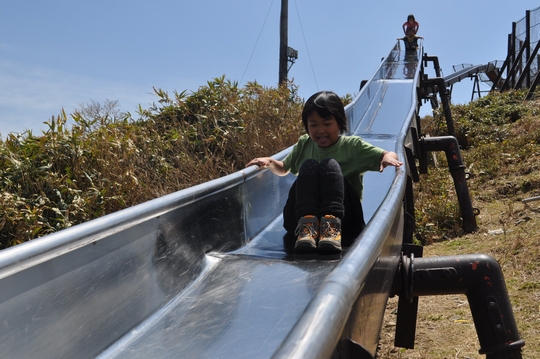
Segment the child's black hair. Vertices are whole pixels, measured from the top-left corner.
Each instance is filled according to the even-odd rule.
[[[413,14],[409,14],[407,18],[407,22],[408,21],[411,19],[414,21],[416,21],[414,15]]]
[[[308,131],[307,117],[308,118],[314,110],[319,116],[325,119],[331,119],[332,117],[336,120],[341,133],[347,132],[347,120],[343,103],[339,96],[333,92],[329,91],[321,91],[312,95],[306,102],[303,108],[302,115],[302,121],[307,133]]]

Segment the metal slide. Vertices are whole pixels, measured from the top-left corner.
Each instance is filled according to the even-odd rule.
[[[483,65],[474,65],[468,66],[457,71],[449,75],[444,77],[445,82],[448,87],[466,78],[469,78],[479,73],[489,72],[487,71],[493,70],[493,66],[490,64],[485,64]]]
[[[368,227],[340,257],[316,256],[309,258],[296,257],[289,249],[290,242],[282,226],[281,212],[294,176],[279,177],[255,167],[156,199],[0,252],[0,353],[3,358],[326,358],[336,353],[344,357],[374,357],[387,300],[398,266],[402,245],[404,218],[403,200],[408,169],[405,165],[401,169],[388,168],[382,173],[368,173],[365,177],[363,204]],[[417,93],[422,52],[407,55],[395,46],[347,109],[351,131],[377,146],[394,151],[404,160],[409,131],[417,112]],[[282,159],[290,148],[274,156]]]
[[[491,83],[490,87],[500,89],[505,81],[499,76],[501,70],[497,65],[497,61],[493,61],[486,64],[478,65],[467,64],[466,66],[464,63],[462,68],[449,75],[444,77],[444,80],[446,87],[450,87],[450,94],[454,84],[461,81],[466,78],[474,78],[473,90],[471,98],[471,102],[474,98],[475,92],[480,98],[481,96],[480,82],[487,82]]]

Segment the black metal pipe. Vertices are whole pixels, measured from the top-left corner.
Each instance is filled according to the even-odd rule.
[[[395,277],[390,295],[393,296],[399,294],[398,308],[396,326],[394,345],[398,347],[413,349],[416,331],[417,316],[418,310],[418,296],[412,296],[412,278],[414,267],[414,258],[420,258],[423,254],[423,246],[408,244],[404,243],[403,248],[401,261],[398,273]]]
[[[476,222],[475,211],[472,206],[466,181],[465,168],[459,148],[459,144],[456,138],[451,136],[442,136],[438,137],[421,138],[421,144],[422,152],[425,153],[429,151],[445,151],[449,169],[452,176],[457,194],[463,222],[463,230],[469,233],[478,230]]]
[[[467,296],[481,348],[478,353],[486,354],[488,359],[521,359],[521,348],[526,343],[520,338],[504,280],[503,274],[497,261],[488,255],[478,254],[441,257],[421,258],[414,259],[414,266],[411,262],[412,274],[412,297],[431,295],[456,294],[463,294]]]
[[[450,105],[449,97],[447,92],[446,83],[442,77],[432,78],[422,80],[422,86],[429,87],[436,87],[439,93],[447,126],[447,130],[449,135],[456,137],[456,134],[452,117]]]
[[[439,63],[438,57],[436,56],[429,56],[426,54],[424,54],[423,59],[424,63],[424,67],[427,67],[427,62],[429,61],[433,62],[433,64],[435,72],[436,77],[441,77],[441,69]]]

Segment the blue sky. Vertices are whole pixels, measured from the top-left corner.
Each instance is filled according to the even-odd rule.
[[[153,86],[169,92],[186,90],[194,91],[212,78],[223,76],[244,85],[249,80],[274,88],[278,82],[279,20],[281,0],[152,0],[101,0],[85,1],[63,0],[0,0],[0,134],[31,129],[37,134],[47,127],[42,123],[61,113],[62,107],[69,114],[82,103],[91,101],[118,100],[122,111],[130,111],[135,118],[138,104],[145,108],[158,99],[152,93]],[[444,76],[453,73],[452,66],[464,63],[481,64],[506,58],[507,39],[513,24],[525,16],[525,11],[540,7],[539,1],[519,0],[510,4],[505,0],[455,0],[449,1],[417,0],[403,1],[289,0],[288,44],[299,52],[299,57],[288,74],[299,87],[300,96],[306,98],[318,90],[332,90],[340,95],[357,94],[360,82],[369,78],[402,34],[401,26],[409,13],[413,13],[420,24],[419,35],[424,36],[424,50],[428,55],[438,56]],[[470,99],[473,81],[467,79],[454,87],[453,103],[464,103]]]

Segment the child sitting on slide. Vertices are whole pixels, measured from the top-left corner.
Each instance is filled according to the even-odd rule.
[[[302,113],[302,121],[307,133],[301,136],[288,155],[281,161],[268,157],[254,158],[246,166],[257,165],[263,168],[269,168],[274,174],[283,176],[290,172],[296,174],[297,178],[290,189],[288,199],[283,210],[284,226],[288,233],[293,233],[297,237],[294,248],[296,252],[316,251],[327,252],[342,252],[341,238],[343,234],[351,238],[356,238],[365,226],[361,202],[363,187],[363,174],[367,171],[381,171],[388,166],[400,167],[402,163],[395,152],[387,151],[366,142],[356,135],[345,136],[347,121],[342,101],[334,92],[322,91],[311,96],[305,104]]]

